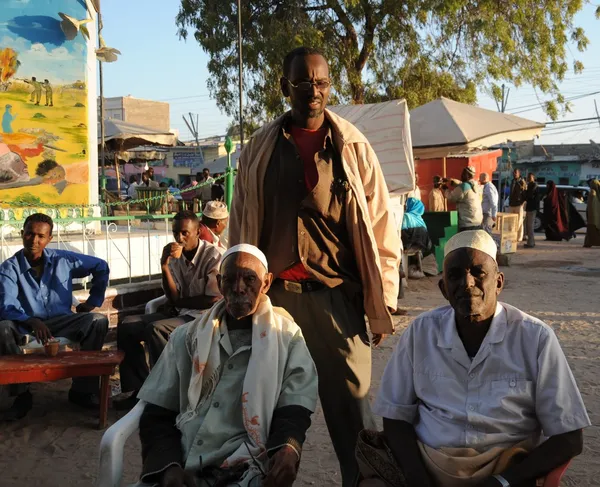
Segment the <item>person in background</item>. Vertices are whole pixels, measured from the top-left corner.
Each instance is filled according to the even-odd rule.
[[[593,246],[600,246],[600,181],[597,179],[589,179],[588,184],[591,190],[588,196],[587,211],[587,230],[584,243],[584,247],[589,248]]]
[[[214,183],[214,179],[210,175],[210,171],[208,168],[204,168],[201,173],[196,173],[196,180],[198,184],[198,188],[196,193],[196,197],[200,202],[200,208],[203,208],[206,203],[211,200],[212,194],[212,183]]]
[[[215,180],[212,186],[211,191],[211,201],[224,201],[225,191],[223,173],[215,173]]]
[[[45,92],[45,96],[46,100],[45,106],[48,106],[53,107],[53,89],[48,79],[45,79],[43,84],[43,88]]]
[[[168,214],[176,211],[177,205],[177,201],[175,197],[170,191],[167,183],[163,181],[163,182],[159,183],[159,187],[167,190],[166,192],[166,196],[167,200],[166,202],[168,210]]]
[[[385,369],[373,411],[383,417],[383,435],[373,432],[363,432],[357,451],[359,455],[364,452],[365,465],[376,469],[388,479],[401,477],[405,481],[371,485],[388,485],[416,487],[499,487],[504,486],[525,487],[540,485],[537,481],[581,453],[583,446],[583,429],[591,425],[583,400],[558,339],[550,326],[512,306],[498,301],[505,279],[496,262],[497,246],[490,235],[481,230],[457,234],[448,241],[444,250],[443,276],[439,283],[440,290],[450,304],[422,314],[403,333]],[[375,456],[367,447],[378,439],[392,455]]]
[[[424,206],[421,201],[411,197],[408,197],[401,227],[401,235],[404,251],[408,252],[421,251],[424,258],[432,252],[433,246],[425,222],[422,217],[424,210]]]
[[[420,189],[418,185],[419,181],[419,177],[418,173],[415,172],[415,189],[408,193],[407,197],[409,198],[413,198],[419,201],[421,201],[421,193]]]
[[[138,395],[147,403],[141,416],[139,428],[143,463],[141,481],[146,485],[165,487],[291,487],[296,478],[304,442],[317,401],[318,380],[315,366],[299,327],[284,309],[274,307],[266,294],[273,280],[265,255],[251,245],[239,245],[225,252],[218,276],[219,287],[224,299],[215,304],[207,313],[173,333],[162,356]]]
[[[540,198],[538,185],[534,173],[529,173],[527,178],[526,203],[525,201],[526,217],[527,241],[525,245],[526,248],[534,248],[535,246],[534,223],[539,211],[539,206]]]
[[[149,178],[151,181],[155,181],[155,174],[154,167],[150,166],[147,171]]]
[[[498,192],[494,184],[491,182],[487,173],[482,173],[480,176],[480,183],[483,189],[482,209],[483,215],[483,219],[482,223],[483,229],[491,235],[493,229],[495,225],[498,209],[499,197]]]
[[[149,171],[146,171],[142,173],[142,181],[140,185],[138,185],[138,187],[157,188],[159,187],[159,183],[151,179]]]
[[[64,337],[80,344],[82,350],[94,351],[101,350],[108,330],[108,320],[106,316],[91,311],[102,305],[109,280],[109,266],[103,259],[64,250],[46,249],[53,237],[53,220],[45,214],[37,213],[26,217],[21,235],[24,248],[0,265],[0,356],[21,354],[20,345],[24,344],[24,335],[33,334],[37,341],[44,344],[54,337]],[[70,402],[90,409],[99,408],[99,377],[74,378],[68,397]],[[32,406],[32,397],[26,384],[11,385],[11,391],[16,397],[11,409],[0,414],[0,420],[13,421],[24,417]],[[92,275],[89,299],[76,307],[76,313],[72,313],[73,295],[72,279],[86,277]]]
[[[482,210],[482,199],[480,193],[480,188],[474,179],[477,170],[472,166],[468,166],[463,169],[461,176],[462,183],[453,179],[449,181],[449,187],[446,193],[446,197],[449,202],[456,204],[458,215],[458,222],[459,232],[482,228],[483,215]]]
[[[143,341],[147,347],[151,366],[157,362],[173,331],[181,325],[194,320],[204,310],[209,308],[221,297],[216,278],[221,255],[217,248],[199,238],[199,219],[193,212],[184,211],[176,214],[173,220],[173,236],[176,241],[165,246],[161,258],[162,286],[168,301],[168,308],[162,312],[126,317],[117,328],[117,348],[125,352],[125,357],[120,366],[121,389],[123,394],[114,403],[116,409],[129,409],[137,403],[137,394],[149,373]]]
[[[137,175],[131,175],[129,179],[128,196],[131,199],[137,199],[137,188],[139,185],[138,179]]]
[[[444,194],[442,187],[442,179],[439,175],[433,176],[433,188],[429,195],[429,212],[443,212],[447,211],[447,201]]]
[[[510,186],[509,205],[508,213],[518,214],[517,242],[522,242],[524,235],[524,205],[526,198],[527,182],[521,177],[521,173],[519,169],[514,169],[513,174],[513,179]]]
[[[544,228],[546,236],[546,240],[553,241],[570,240],[572,237],[572,233],[569,229],[569,215],[567,203],[564,193],[560,192],[553,181],[547,181],[547,193],[544,200],[543,213],[543,218]]]
[[[185,204],[186,210],[193,211],[194,201],[197,192],[193,188],[198,184],[196,180],[192,180],[191,176],[186,176],[183,186],[181,188],[181,192],[180,194],[182,199]]]
[[[226,247],[222,241],[221,236],[227,227],[229,219],[229,213],[226,204],[220,201],[210,201],[205,206],[203,210],[201,222],[199,228],[200,234],[200,238],[216,246],[221,253],[225,253]]]
[[[246,243],[258,246],[266,255],[276,280],[268,293],[273,304],[285,308],[300,326],[319,373],[319,394],[325,418],[340,465],[343,487],[355,487],[359,473],[354,451],[359,431],[374,424],[369,399],[371,376],[371,345],[378,346],[385,335],[393,332],[392,312],[396,311],[399,286],[400,240],[385,180],[376,155],[365,136],[355,126],[327,109],[331,83],[328,62],[318,49],[300,47],[289,52],[284,59],[280,84],[283,95],[290,100],[291,110],[254,133],[244,148],[239,160],[230,221],[230,244]],[[373,339],[368,336],[365,313],[368,317]]]

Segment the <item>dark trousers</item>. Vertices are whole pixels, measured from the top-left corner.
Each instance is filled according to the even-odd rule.
[[[273,305],[285,308],[293,317],[301,329],[316,366],[319,377],[319,395],[325,419],[340,466],[343,487],[353,487],[357,484],[359,472],[355,456],[355,448],[359,432],[364,429],[376,429],[369,401],[369,390],[371,379],[371,349],[365,322],[362,294],[358,285],[343,285],[336,288],[298,294],[286,291],[280,281],[276,281],[269,292]]]
[[[194,316],[186,315],[170,318],[161,313],[129,316],[117,327],[117,348],[125,352],[125,357],[119,368],[122,392],[138,391],[141,387],[149,374],[149,368],[144,347],[142,341],[147,345],[151,367],[157,362],[168,341],[170,335],[178,326],[194,320]]]
[[[43,320],[54,337],[63,337],[80,344],[81,350],[92,351],[101,350],[107,333],[109,323],[107,317],[98,313],[77,313],[59,316],[47,320]],[[0,355],[22,354],[20,345],[24,345],[24,335],[19,331],[17,323],[8,320],[0,321]],[[99,393],[99,377],[82,377],[73,379],[72,390],[83,393]],[[19,394],[27,390],[27,384],[15,384],[11,386],[11,394]]]

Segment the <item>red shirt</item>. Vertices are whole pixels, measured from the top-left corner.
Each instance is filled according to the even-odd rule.
[[[318,183],[319,177],[315,158],[315,154],[321,151],[324,147],[326,137],[328,133],[328,128],[324,127],[316,130],[303,129],[292,125],[290,131],[292,137],[304,166],[304,172],[305,186],[310,193]],[[304,266],[301,261],[282,272],[278,277],[282,279],[296,282],[314,279],[312,275]]]

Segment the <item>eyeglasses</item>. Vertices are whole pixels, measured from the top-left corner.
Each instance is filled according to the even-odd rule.
[[[299,83],[295,84],[288,79],[284,78],[293,88],[304,91],[308,91],[312,89],[313,86],[317,86],[317,88],[321,91],[325,90],[331,86],[331,80],[304,81]]]

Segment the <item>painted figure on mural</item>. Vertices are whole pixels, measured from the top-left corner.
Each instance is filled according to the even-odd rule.
[[[53,90],[51,85],[48,79],[45,79],[44,82],[43,86],[45,93],[46,101],[45,106],[50,106],[50,107],[54,106],[53,103]]]
[[[33,86],[33,90],[31,93],[30,102],[34,102],[35,100],[35,105],[39,105],[41,99],[42,89],[42,85],[41,83],[37,81],[36,77],[31,77],[31,81],[24,79],[23,80],[24,82]]]
[[[12,113],[12,105],[8,104],[5,107],[5,111],[2,118],[2,132],[6,134],[13,134],[12,123],[15,119],[17,115]]]

